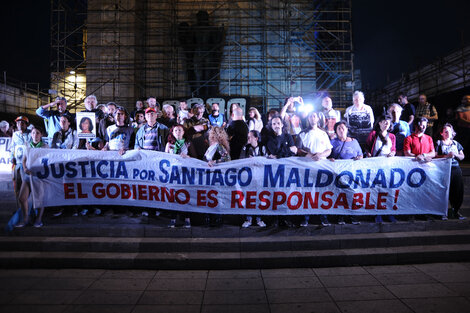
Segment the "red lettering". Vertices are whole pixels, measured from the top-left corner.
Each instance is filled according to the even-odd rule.
[[[302,194],[299,192],[297,191],[290,194],[287,200],[287,205],[290,210],[297,210],[302,204]],[[297,201],[295,205],[292,204],[292,199],[294,196],[297,197]]]
[[[259,197],[261,204],[258,206],[260,210],[265,210],[269,208],[271,204],[271,203],[268,197],[272,194],[268,191],[262,191],[259,195]]]
[[[174,189],[169,189],[165,187],[162,187],[161,190],[162,194],[161,199],[162,197],[162,202],[165,202],[166,197],[168,200],[168,202],[172,202],[172,204],[175,200],[174,199]]]
[[[235,205],[238,205],[238,208],[243,208],[243,206],[242,202],[244,198],[244,195],[242,191],[232,191],[231,204],[231,208],[235,208]]]
[[[159,195],[158,197],[159,188],[155,186],[149,186],[149,200],[152,200],[159,201]]]
[[[246,209],[255,209],[256,207],[256,191],[247,191],[246,194]]]
[[[101,183],[97,183],[93,185],[92,192],[95,198],[100,199],[105,197],[106,195],[106,194],[103,188],[103,184]],[[98,189],[99,188],[101,189]]]
[[[147,191],[146,187],[148,186],[144,185],[138,185],[138,199],[141,200],[147,200]]]
[[[217,206],[218,205],[218,201],[216,197],[218,193],[216,190],[211,190],[207,193],[207,197],[209,201],[207,204],[208,207],[213,208]]]
[[[325,205],[325,203],[321,205],[321,208],[326,210],[331,208],[333,204],[333,202],[331,198],[334,194],[334,193],[330,191],[326,191],[328,192],[323,193],[321,197],[322,201],[327,203]]]
[[[356,193],[353,195],[352,210],[356,210],[360,209],[363,205],[364,204],[363,195],[362,193]]]
[[[338,206],[343,206],[344,209],[349,209],[349,207],[346,195],[345,193],[340,193],[333,207],[334,208],[338,208]]]
[[[306,192],[304,198],[304,209],[308,209],[310,204],[310,208],[317,209],[318,209],[318,204],[319,192],[315,192],[314,200],[313,201],[311,192]]]
[[[278,205],[283,204],[286,200],[286,194],[283,192],[274,192],[273,198],[273,202],[272,211],[277,210]]]
[[[88,198],[88,196],[85,192],[84,194],[82,190],[82,185],[81,183],[77,183],[77,192],[78,198]]]
[[[366,202],[365,209],[369,210],[370,209],[374,209],[375,207],[375,205],[374,204],[370,204],[370,192],[366,193]]]
[[[131,189],[130,185],[124,184],[122,184],[121,187],[121,199],[130,199],[131,195]]]
[[[197,206],[206,206],[206,190],[197,190]]]
[[[136,185],[132,185],[132,191],[133,189],[132,195],[132,197],[135,201],[137,198],[137,187]]]
[[[74,188],[74,184],[72,183],[65,183],[63,184],[64,188],[64,198],[67,199],[75,199]]]
[[[179,189],[181,190],[177,190],[175,193],[176,202],[179,204],[187,204],[190,200],[190,196],[188,191],[183,189]],[[181,200],[179,196],[181,194],[183,194],[185,196],[184,200]]]
[[[385,210],[387,209],[386,204],[386,198],[388,195],[388,193],[383,192],[378,194],[377,207],[378,210]]]
[[[120,190],[118,185],[113,183],[112,183],[107,186],[106,191],[107,196],[111,199],[117,198],[119,196]],[[111,191],[113,187],[115,190],[115,192],[114,195]]]

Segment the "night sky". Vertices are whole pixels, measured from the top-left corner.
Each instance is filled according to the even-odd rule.
[[[361,70],[364,89],[371,89],[383,87],[387,81],[400,78],[402,73],[415,70],[418,66],[426,64],[457,49],[470,42],[470,0],[395,0],[391,1],[375,0],[353,0],[353,31],[355,59],[355,67]],[[1,75],[6,71],[7,77],[27,82],[40,82],[42,89],[48,90],[50,51],[49,43],[50,21],[50,2],[42,0],[38,1],[16,0],[2,3],[0,23],[2,43],[0,67]]]

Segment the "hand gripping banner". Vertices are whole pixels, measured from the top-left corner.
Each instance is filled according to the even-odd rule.
[[[228,162],[209,167],[203,161],[160,152],[137,150],[128,151],[122,156],[113,151],[30,149],[26,164],[32,171],[33,206],[102,205],[136,206],[202,213],[264,215],[302,215],[321,214],[354,215],[427,214],[444,215],[447,211],[451,160],[447,159],[437,159],[427,163],[420,163],[407,157],[381,157],[359,160],[313,161],[307,158],[295,157],[280,159],[270,159],[259,157]]]

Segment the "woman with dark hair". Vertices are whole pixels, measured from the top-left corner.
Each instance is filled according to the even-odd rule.
[[[391,157],[395,156],[396,152],[396,138],[394,134],[390,133],[392,124],[392,118],[389,114],[380,116],[375,125],[373,130],[370,133],[366,141],[366,149],[367,157],[377,157],[382,156]],[[376,215],[375,222],[379,224],[383,223],[382,215]],[[395,223],[397,219],[392,215],[388,215],[390,222]]]
[[[185,129],[183,125],[177,124],[171,128],[168,136],[168,140],[165,149],[165,153],[178,154],[184,157],[188,157],[188,151],[190,144],[186,137],[186,133]]]
[[[168,138],[168,141],[165,148],[165,153],[176,154],[180,155],[183,157],[188,157],[188,151],[189,143],[185,137],[185,130],[183,126],[178,124],[171,128]],[[176,225],[177,214],[176,211],[171,211],[171,217],[170,224],[167,226],[170,228],[174,228]],[[185,212],[185,221],[183,227],[186,228],[191,228],[190,213]]]
[[[239,159],[266,155],[266,148],[260,145],[261,140],[260,133],[256,130],[252,130],[248,132],[247,140],[248,144],[243,148]],[[252,225],[252,215],[247,216],[245,221],[242,225],[243,228],[246,228]],[[261,219],[258,215],[256,218],[256,224],[261,227],[266,227],[266,225]]]
[[[348,136],[348,129],[346,121],[341,121],[334,124],[335,138],[331,140],[332,147],[332,151],[330,155],[330,160],[334,161],[337,159],[347,159],[358,160],[363,158],[362,150],[357,140]],[[360,223],[357,218],[353,214],[351,217],[351,223],[355,225],[361,224]],[[338,225],[345,225],[344,215],[340,215],[338,218]]]
[[[330,156],[330,160],[333,161],[336,159],[349,159],[358,160],[363,158],[362,150],[357,140],[348,136],[348,129],[346,121],[339,121],[334,126],[335,138],[330,141],[333,147]]]
[[[91,134],[93,130],[93,125],[92,120],[88,117],[83,117],[80,121],[79,127],[81,131],[82,134]]]
[[[458,162],[463,160],[465,156],[464,155],[463,148],[461,144],[453,139],[456,134],[453,127],[450,123],[446,123],[441,129],[439,133],[441,139],[435,143],[436,158],[448,158],[452,159],[451,174],[450,179],[449,200],[453,208],[449,212],[449,217],[461,219],[466,219],[458,212],[463,202],[464,190],[464,186],[462,172]],[[444,216],[443,219],[447,219]]]
[[[366,141],[366,153],[368,157],[386,156],[389,157],[395,156],[396,152],[396,138],[394,134],[390,133],[392,122],[392,118],[389,114],[380,116],[375,125],[373,130],[370,132],[368,137]]]

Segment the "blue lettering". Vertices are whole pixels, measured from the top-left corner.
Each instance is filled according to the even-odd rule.
[[[377,185],[381,185],[384,188],[388,187],[387,186],[386,181],[385,174],[382,168],[377,171],[377,174],[372,183],[371,188],[373,188]]]
[[[251,184],[252,178],[252,172],[251,168],[247,167],[244,167],[239,171],[238,176],[239,185],[242,187],[249,186],[247,185]],[[242,181],[242,176],[245,171],[247,175],[247,177],[246,181]]]
[[[273,175],[272,170],[272,165],[265,165],[264,170],[264,178],[263,187],[275,187],[279,180],[279,187],[284,187],[284,176],[285,166],[283,165],[279,165],[275,174],[276,175]],[[269,183],[268,181],[269,178]]]
[[[408,173],[407,180],[407,184],[411,187],[416,188],[422,186],[426,179],[426,174],[424,170],[420,168],[414,168]],[[412,181],[412,177],[414,173],[416,173],[420,176],[420,180],[418,182],[414,182]]]
[[[389,188],[396,188],[400,187],[403,183],[405,179],[405,173],[402,169],[398,168],[392,168],[391,171],[391,175],[390,179]],[[398,182],[395,182],[395,173],[398,173],[400,178]]]
[[[167,160],[164,159],[160,161],[160,166],[159,164],[160,171],[165,175],[160,175],[159,178],[160,181],[164,183],[167,183],[169,179],[169,174],[165,167],[169,167],[170,166],[170,162]]]
[[[108,174],[103,174],[101,170],[101,168],[103,165],[106,166],[108,165],[108,162],[104,160],[102,160],[98,162],[97,167],[97,173],[99,177],[103,178],[107,178],[108,176]]]
[[[68,173],[65,175],[69,178],[73,178],[77,176],[78,172],[75,168],[76,163],[74,162],[68,162],[65,164],[65,168]]]
[[[353,174],[351,172],[347,171],[342,171],[335,179],[335,186],[339,188],[346,188],[350,187],[350,186],[354,180]],[[345,183],[343,179],[340,179],[345,176],[347,176],[349,179],[350,180],[346,182]]]
[[[325,187],[331,184],[333,180],[333,173],[327,170],[320,169],[319,171],[318,169],[316,180],[315,187]],[[326,176],[326,181],[322,182],[322,179],[325,174]]]
[[[301,187],[300,180],[300,178],[298,168],[292,168],[289,174],[288,181],[287,179],[286,187],[290,187],[291,184],[295,184],[297,187]]]

